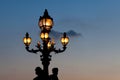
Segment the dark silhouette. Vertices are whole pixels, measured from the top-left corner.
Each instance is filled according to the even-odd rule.
[[[42,43],[43,44],[37,43],[38,44],[34,47],[36,47],[36,49],[30,49],[30,47],[29,47],[31,43],[31,38],[28,33],[28,31],[26,34],[24,38],[23,39],[24,45],[25,43],[25,48],[28,52],[37,54],[37,52],[40,52],[41,53],[40,58],[41,61],[43,66],[43,69],[42,69],[39,67],[38,67],[35,69],[36,73],[37,76],[32,80],[51,80],[49,79],[54,80],[58,80],[57,73],[58,75],[58,68],[54,68],[53,71],[53,73],[50,77],[49,74],[49,67],[51,59],[52,58],[51,53],[54,52],[58,54],[59,53],[61,53],[65,51],[67,47],[67,45],[69,41],[69,39],[67,35],[66,36],[66,32],[64,32],[62,37],[61,40],[62,38],[61,42],[63,47],[62,48],[61,50],[60,48],[58,49],[54,46],[54,44],[55,46],[54,41],[49,40],[52,38],[47,35],[48,34],[51,32],[51,28],[52,28],[54,21],[53,23],[53,18],[49,16],[51,15],[48,14],[48,12],[46,8],[45,11],[42,17],[41,15],[38,22],[39,24],[39,26],[41,30],[40,36]],[[70,35],[75,35],[75,32],[73,31],[68,32],[72,34]],[[48,43],[52,44],[48,46]],[[46,23],[50,23],[51,24],[46,24]]]
[[[35,72],[37,76],[32,80],[43,80],[43,72],[41,68],[40,67],[36,67]]]
[[[52,74],[50,76],[50,80],[59,80],[57,76],[58,74],[58,68],[53,68],[52,70]]]

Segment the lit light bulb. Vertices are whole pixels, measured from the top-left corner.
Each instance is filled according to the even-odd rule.
[[[47,45],[48,49],[52,48],[51,47],[51,41],[49,41]]]

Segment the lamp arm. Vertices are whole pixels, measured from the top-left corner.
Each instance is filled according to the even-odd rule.
[[[41,53],[43,52],[43,48],[42,50],[41,46],[36,45],[36,46]]]
[[[35,49],[37,50],[31,49],[30,51],[29,46],[26,46],[26,50],[29,52],[37,54],[38,51],[39,53],[40,49]]]
[[[65,46],[64,45],[62,50],[60,49],[57,50],[55,47],[53,50],[57,55],[57,53],[61,53],[65,51],[67,47]]]

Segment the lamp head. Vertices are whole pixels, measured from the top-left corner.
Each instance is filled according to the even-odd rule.
[[[31,43],[32,39],[30,38],[28,33],[26,33],[26,35],[23,39],[24,44],[27,46],[29,46]]]
[[[47,10],[46,8],[43,16],[40,16],[38,24],[41,30],[50,31],[53,25],[53,20],[49,15]]]
[[[62,38],[61,36],[61,42],[63,46],[66,46],[68,44],[69,40],[68,36],[67,38],[65,31]]]
[[[47,40],[49,38],[49,34],[46,32],[41,32],[40,37],[42,40]]]

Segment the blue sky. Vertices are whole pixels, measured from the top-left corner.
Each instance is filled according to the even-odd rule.
[[[82,34],[82,37],[78,37],[70,38],[70,42],[66,51],[62,54],[60,54],[56,55],[52,53],[53,56],[52,59],[50,67],[50,72],[52,67],[59,67],[59,78],[62,80],[74,80],[72,79],[79,80],[120,80],[120,48],[120,36],[119,38],[120,30],[120,21],[120,4],[119,6],[120,1],[118,0],[72,0],[68,1],[62,0],[51,0],[53,1],[47,0],[0,0],[0,80],[31,80],[35,77],[34,70],[35,67],[38,66],[42,67],[41,63],[39,60],[39,54],[37,55],[28,53],[24,48],[24,44],[23,44],[22,40],[26,32],[29,32],[31,37],[33,38],[32,43],[30,47],[33,48],[36,43],[40,39],[38,34],[40,30],[38,26],[38,22],[39,16],[43,15],[44,10],[47,9],[50,15],[54,20],[54,24],[53,29],[62,32],[72,30]],[[60,47],[62,46],[57,46]]]

